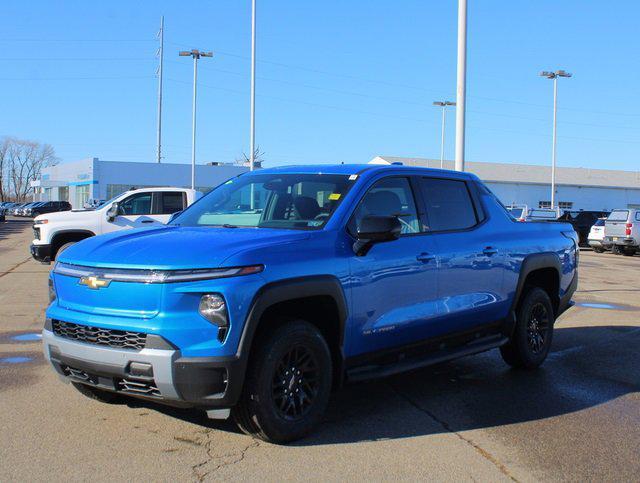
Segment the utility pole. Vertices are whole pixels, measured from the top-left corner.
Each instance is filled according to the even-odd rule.
[[[252,21],[251,26],[252,30],[251,47],[251,69],[250,102],[250,171],[254,171],[255,157],[255,86],[256,64],[256,0],[252,0]],[[252,203],[253,201],[253,195],[252,197]]]
[[[455,171],[464,171],[465,167],[465,122],[466,100],[466,55],[467,33],[467,0],[458,0],[458,34],[457,57],[457,81],[456,102],[457,106],[456,115],[456,136],[455,159]]]
[[[191,188],[195,190],[195,169],[196,147],[196,111],[197,89],[197,62],[200,57],[213,57],[213,52],[202,52],[196,49],[189,51],[180,51],[178,56],[191,56],[193,59],[193,89],[192,112],[192,148],[191,171]]]
[[[552,145],[552,158],[551,181],[551,208],[555,208],[556,174],[556,150],[557,138],[556,134],[557,130],[557,81],[559,77],[564,77],[569,78],[573,75],[563,70],[558,70],[554,72],[546,71],[541,72],[540,76],[553,80],[553,122]]]
[[[445,136],[446,114],[446,106],[456,106],[456,102],[446,101],[434,101],[433,105],[442,107],[442,116],[441,139],[440,169],[444,169],[444,162],[445,140]]]
[[[158,34],[160,42],[158,53],[159,57],[158,78],[159,78],[158,89],[158,108],[157,131],[157,162],[161,164],[161,138],[162,116],[162,96],[163,74],[163,46],[164,24],[164,16],[161,16],[160,29]]]

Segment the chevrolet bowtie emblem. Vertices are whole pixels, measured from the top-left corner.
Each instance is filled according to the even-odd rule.
[[[107,279],[102,279],[95,276],[84,276],[80,279],[79,283],[88,287],[92,289],[97,289],[106,287],[110,284],[111,280]]]

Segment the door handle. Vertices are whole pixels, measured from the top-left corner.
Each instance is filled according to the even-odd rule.
[[[497,253],[499,251],[493,247],[489,246],[484,248],[483,253],[484,255],[491,256]]]
[[[141,223],[154,223],[155,220],[142,220]]]
[[[436,258],[435,257],[435,256],[425,252],[418,255],[416,257],[417,260],[423,263],[428,263]]]

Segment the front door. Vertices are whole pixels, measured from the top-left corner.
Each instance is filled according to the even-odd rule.
[[[113,221],[109,221],[105,218],[103,222],[103,233],[119,230],[144,227],[148,227],[160,224],[156,217],[152,215],[152,192],[142,192],[132,194],[120,202],[118,214]]]
[[[364,216],[373,215],[398,216],[402,226],[402,234],[398,240],[374,245],[365,256],[354,256],[350,259],[352,316],[351,335],[347,349],[348,355],[352,356],[404,345],[425,338],[424,330],[426,321],[436,317],[437,278],[436,273],[435,245],[432,238],[424,234],[416,208],[415,198],[408,177],[386,177],[374,183],[364,196],[355,211],[349,224],[349,229],[352,234]]]

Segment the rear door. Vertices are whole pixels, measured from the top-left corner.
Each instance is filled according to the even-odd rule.
[[[485,214],[480,204],[475,186],[469,180],[428,177],[420,177],[422,199],[425,206],[427,229],[437,244],[438,264],[438,300],[443,318],[439,321],[441,333],[454,333],[494,324],[506,315],[508,308],[508,300],[503,289],[505,250],[501,236],[493,230],[491,223],[485,223]]]

